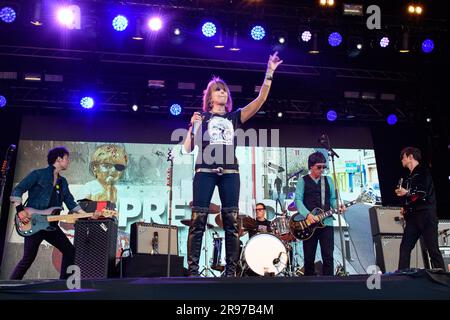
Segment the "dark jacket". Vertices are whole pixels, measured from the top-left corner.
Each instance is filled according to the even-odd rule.
[[[426,166],[419,164],[413,170],[406,178],[404,183],[405,187],[410,192],[404,197],[405,202],[404,207],[408,213],[423,212],[425,211],[436,212],[436,200],[434,187],[431,174],[429,170]]]
[[[30,207],[41,210],[48,209],[53,190],[54,166],[51,165],[46,168],[38,169],[31,172],[13,189],[10,199],[11,202],[15,202],[22,203],[22,195],[28,191],[28,200],[27,207]],[[62,197],[58,197],[59,200],[57,206],[62,206],[62,202],[64,202],[70,211],[79,211],[81,208],[75,201],[73,196],[70,192],[67,181],[64,177],[60,176],[60,185]]]

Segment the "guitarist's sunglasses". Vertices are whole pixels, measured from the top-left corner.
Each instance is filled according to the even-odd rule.
[[[325,169],[327,169],[327,166],[325,165],[316,165],[316,168],[320,170]]]

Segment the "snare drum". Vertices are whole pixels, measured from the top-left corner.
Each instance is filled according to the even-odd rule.
[[[259,275],[272,274],[277,275],[285,269],[288,261],[288,257],[287,250],[283,242],[277,237],[269,233],[261,233],[252,237],[246,244],[242,254],[241,262],[244,266],[248,266],[252,271]]]
[[[285,215],[282,215],[277,217],[271,221],[271,227],[275,235],[276,235],[281,239],[288,242],[296,240],[294,236],[291,234],[289,226],[289,217]]]

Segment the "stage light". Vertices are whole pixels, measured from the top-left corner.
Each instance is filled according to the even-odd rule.
[[[334,0],[327,0],[327,5],[330,6],[334,6],[334,2],[335,4]]]
[[[389,38],[385,36],[386,37],[383,37],[381,38],[379,43],[380,45],[380,47],[384,48],[388,47],[389,43]]]
[[[265,34],[265,30],[262,26],[258,25],[255,25],[251,30],[251,36],[253,39],[258,41],[263,39],[264,38],[266,33]]]
[[[426,117],[426,122],[429,123],[431,123],[432,119],[433,118],[428,117],[427,119]]]
[[[113,29],[120,32],[125,30],[126,29],[128,25],[128,21],[126,17],[122,15],[118,15],[113,19],[112,23]]]
[[[2,108],[6,106],[7,102],[7,100],[5,96],[1,95],[0,96],[0,108]]]
[[[340,33],[338,32],[334,32],[330,34],[328,38],[328,43],[331,45],[329,46],[335,47],[339,46],[342,42],[342,37]]]
[[[16,17],[16,12],[13,8],[6,6],[7,7],[3,7],[0,11],[0,18],[3,22],[7,23],[11,23],[15,21]]]
[[[175,103],[170,106],[170,113],[175,116],[179,116],[177,115],[181,114],[182,108],[179,104]]]
[[[321,51],[319,49],[318,38],[318,33],[316,32],[315,31],[312,35],[311,47],[309,51],[307,51],[311,54],[317,54]]]
[[[173,30],[173,34],[176,36],[179,36],[181,33],[181,29],[177,27],[176,26]]]
[[[132,106],[132,110],[135,112],[139,111],[138,110],[138,105],[134,104]]]
[[[401,46],[399,52],[402,53],[408,53],[410,51],[409,48],[409,33],[408,31],[404,31],[402,35],[401,44]]]
[[[412,14],[415,12],[415,7],[413,5],[409,5],[408,8],[408,12]]]
[[[329,110],[327,113],[327,120],[330,121],[335,121],[337,118],[337,112],[334,110]]]
[[[91,97],[85,96],[87,97],[83,97],[80,101],[80,104],[83,108],[88,109],[94,108],[93,107],[95,103],[93,98]]]
[[[301,35],[301,40],[305,42],[309,42],[311,40],[312,36],[311,32],[307,30],[305,32],[304,30],[302,34]]]
[[[423,11],[421,6],[417,6],[415,9],[415,13],[420,15],[421,13],[422,15],[422,11]]]
[[[278,36],[278,41],[280,44],[284,44],[286,42],[286,38],[284,36],[280,36],[279,38]]]
[[[205,22],[202,26],[201,30],[202,30],[203,35],[206,37],[212,37],[216,34],[217,30],[217,29],[214,23],[210,22]]]
[[[398,120],[396,115],[395,114],[391,114],[389,115],[388,115],[387,119],[387,123],[390,125],[395,125],[397,123],[397,119]]]
[[[434,47],[434,42],[430,39],[425,39],[422,43],[422,51],[425,53],[431,53],[433,51]]]
[[[152,17],[148,22],[148,27],[149,27],[151,31],[159,31],[162,27],[162,20],[158,17]]]
[[[284,117],[283,116],[283,111],[282,113],[281,111],[277,113],[277,117],[280,118]]]
[[[327,2],[327,0],[320,0],[319,3],[321,6],[326,6]]]
[[[30,23],[35,26],[40,26],[43,24],[41,20],[42,2],[41,0],[36,0],[34,8],[34,12],[32,20],[31,19]]]
[[[229,50],[235,52],[240,51],[240,49],[238,45],[238,34],[236,30],[234,32],[232,45]]]
[[[68,8],[62,8],[58,10],[57,15],[58,21],[62,24],[66,26],[67,26],[71,25],[74,21],[75,17],[73,11]]]

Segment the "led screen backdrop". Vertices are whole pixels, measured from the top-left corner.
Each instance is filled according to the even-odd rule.
[[[170,147],[174,155],[173,182],[172,224],[178,226],[179,254],[185,257],[188,227],[182,224],[181,220],[190,218],[189,204],[192,199],[192,181],[195,154],[182,154],[180,145],[157,144],[59,141],[21,140],[19,145],[14,182],[14,186],[33,169],[47,167],[46,156],[48,150],[56,146],[66,146],[72,154],[70,168],[62,173],[68,179],[70,190],[76,199],[108,200],[114,202],[119,213],[119,233],[117,255],[120,250],[129,246],[130,224],[139,221],[168,224],[168,189],[166,183],[166,174],[170,164],[167,160],[167,153]],[[254,206],[256,202],[264,202],[268,207],[268,220],[275,219],[275,213],[288,208],[294,196],[297,178],[308,173],[307,162],[308,155],[316,151],[327,152],[323,149],[305,148],[237,147],[237,155],[240,165],[240,214],[254,217]],[[346,201],[351,201],[364,194],[366,201],[380,201],[376,163],[373,150],[365,149],[335,149],[340,157],[336,161],[336,176],[342,199]],[[35,262],[27,273],[25,278],[57,278],[61,257],[60,252],[47,243],[43,243]],[[1,278],[6,279],[23,254],[23,238],[16,233],[13,224],[14,211],[10,210]],[[212,257],[213,249],[213,237],[223,237],[223,231],[215,224],[216,214],[211,214],[208,221],[216,227],[206,232],[208,253],[208,262]],[[59,223],[62,228],[72,242],[74,231],[73,224]],[[216,189],[212,202],[220,206],[220,200]],[[243,247],[249,238],[246,234],[241,238]],[[202,252],[201,265],[205,264],[205,256]],[[329,168],[327,174],[333,174]]]

